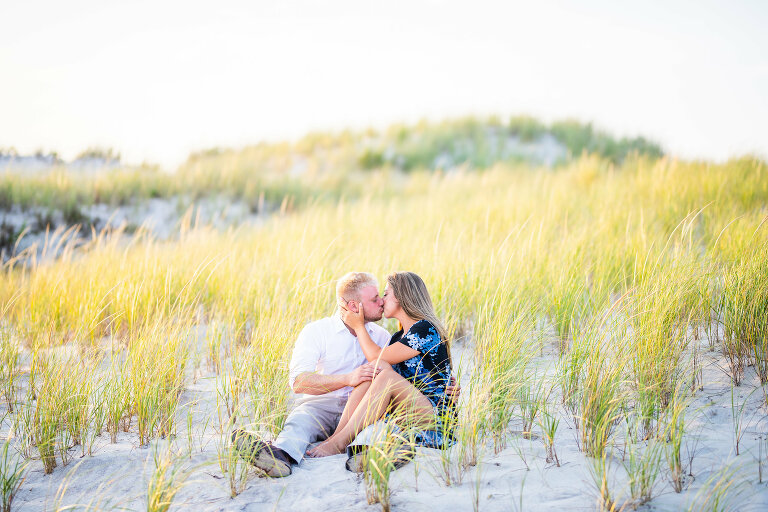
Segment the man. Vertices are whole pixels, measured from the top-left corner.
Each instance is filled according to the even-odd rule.
[[[338,314],[305,325],[298,337],[291,357],[289,382],[293,392],[301,395],[286,420],[285,426],[274,442],[266,442],[240,429],[233,431],[232,438],[239,453],[271,477],[283,477],[291,474],[291,465],[301,463],[308,445],[331,435],[336,428],[352,388],[363,382],[372,380],[379,370],[375,365],[367,362],[353,331],[344,324]],[[378,284],[372,273],[352,272],[342,277],[337,283],[336,294],[348,307],[357,312],[357,303],[362,303],[367,330],[374,342],[383,348],[389,343],[390,335],[386,330],[373,322],[381,320],[384,303],[378,292]]]

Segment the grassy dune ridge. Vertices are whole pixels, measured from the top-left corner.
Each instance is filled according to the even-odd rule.
[[[66,459],[72,445],[85,446],[103,431],[127,430],[141,443],[180,431],[179,396],[205,370],[217,376],[215,426],[220,437],[219,466],[229,474],[232,496],[243,490],[226,437],[231,426],[245,424],[275,434],[283,424],[288,406],[286,368],[294,340],[304,324],[332,312],[334,279],[351,270],[369,270],[382,279],[392,270],[407,269],[422,275],[455,343],[465,346],[475,360],[471,374],[465,375],[458,448],[446,456],[446,483],[457,482],[477,461],[478,446],[492,438],[497,451],[505,447],[513,430],[520,428],[554,442],[558,435],[555,417],[566,417],[579,428],[580,449],[594,462],[595,489],[604,508],[642,504],[655,497],[647,481],[632,479],[650,467],[686,487],[674,446],[686,434],[679,413],[701,384],[701,366],[696,341],[707,332],[711,349],[724,354],[728,376],[738,386],[748,372],[757,371],[766,408],[765,384],[768,379],[768,281],[768,178],[764,161],[748,158],[715,164],[631,156],[619,164],[596,155],[585,155],[555,170],[501,163],[480,171],[437,172],[415,171],[392,182],[390,169],[371,170],[364,180],[340,174],[332,186],[356,191],[350,199],[310,202],[298,212],[276,215],[260,228],[222,231],[186,223],[175,240],[159,241],[141,230],[126,242],[122,234],[103,233],[84,247],[43,264],[8,265],[0,278],[3,412],[13,419],[20,453],[41,458],[47,471]],[[635,458],[626,471],[632,484],[621,500],[612,491],[607,465],[620,447]],[[545,374],[531,359],[551,347],[556,350],[556,370]],[[63,344],[74,349],[63,353],[52,349]]]
[[[54,166],[48,172],[28,173],[22,168],[15,172],[13,160],[0,178],[0,208],[7,209],[16,206],[24,209],[36,206],[60,210],[74,223],[82,221],[78,207],[98,203],[121,205],[135,200],[185,195],[198,198],[217,193],[248,201],[255,210],[265,202],[279,205],[284,199],[299,207],[313,201],[364,196],[369,170],[387,168],[396,173],[462,167],[484,169],[496,163],[538,162],[536,155],[527,155],[524,147],[509,143],[532,144],[549,135],[562,152],[547,158],[556,164],[563,164],[585,152],[597,155],[618,164],[631,154],[636,153],[656,158],[664,154],[659,146],[641,137],[617,139],[587,124],[571,120],[557,121],[548,125],[530,117],[519,116],[503,120],[497,117],[481,118],[468,117],[437,122],[424,121],[411,125],[393,125],[384,130],[343,131],[336,133],[311,133],[294,142],[262,143],[240,149],[215,148],[193,154],[171,175],[148,165],[137,167],[125,166],[103,172],[70,172],[66,164],[53,155]],[[114,156],[111,151],[88,151],[80,156],[88,156],[92,153],[110,162]]]

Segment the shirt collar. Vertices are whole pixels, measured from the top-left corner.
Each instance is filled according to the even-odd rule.
[[[347,330],[346,326],[343,322],[338,314],[334,314],[332,319],[332,323],[334,330],[335,333],[341,332]]]

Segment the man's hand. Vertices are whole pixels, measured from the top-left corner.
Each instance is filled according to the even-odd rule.
[[[449,385],[446,388],[446,394],[453,403],[457,405],[461,392],[461,386],[459,386],[454,376],[451,376]]]
[[[355,387],[364,382],[373,380],[372,379],[382,370],[374,364],[369,362],[358,367],[352,372],[348,374],[348,385],[354,387]]]

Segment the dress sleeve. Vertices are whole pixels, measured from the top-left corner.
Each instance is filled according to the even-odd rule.
[[[292,388],[297,375],[306,372],[314,372],[322,354],[319,348],[317,336],[312,334],[311,329],[307,326],[300,332],[293,350],[291,360],[289,366],[289,386]]]
[[[397,341],[423,354],[436,350],[440,343],[440,338],[436,330],[432,324],[423,320],[414,324],[409,330]]]

